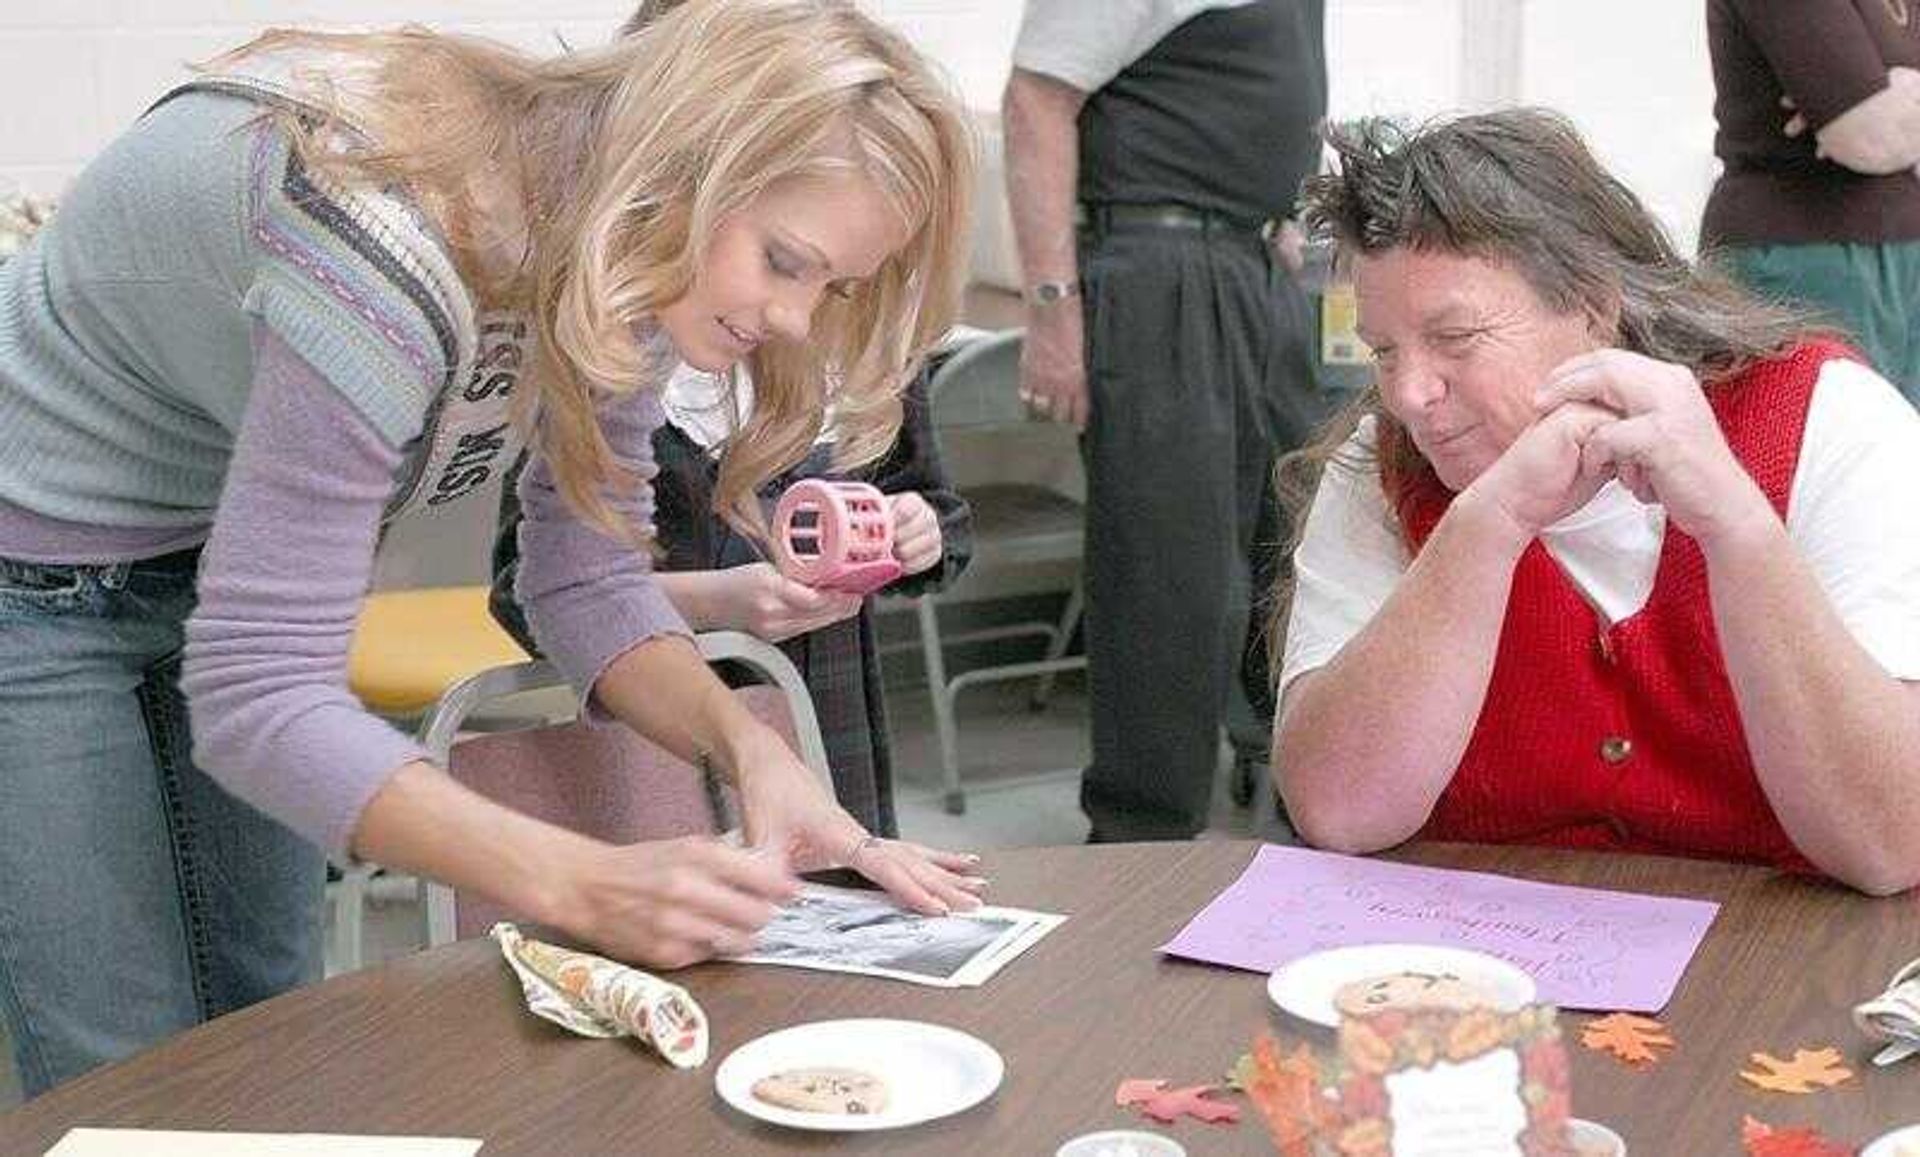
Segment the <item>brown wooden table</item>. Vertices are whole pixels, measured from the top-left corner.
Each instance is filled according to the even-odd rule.
[[[714,1057],[702,1071],[676,1072],[630,1043],[581,1040],[525,1013],[515,984],[490,942],[465,942],[333,980],[224,1018],[49,1093],[0,1119],[0,1153],[40,1154],[73,1125],[456,1135],[484,1138],[483,1154],[731,1154],[831,1149],[908,1154],[1048,1154],[1067,1137],[1133,1120],[1111,1102],[1117,1080],[1132,1075],[1215,1081],[1263,1028],[1298,1033],[1268,1005],[1263,976],[1162,958],[1155,950],[1252,859],[1252,843],[1201,843],[1000,851],[987,865],[1003,903],[1071,913],[1071,919],[982,989],[952,991],[788,969],[706,965],[681,974],[714,1021]],[[1578,1047],[1571,1048],[1575,1112],[1615,1126],[1637,1157],[1734,1154],[1743,1113],[1777,1124],[1810,1123],[1853,1144],[1920,1117],[1920,1061],[1874,1070],[1847,1011],[1920,951],[1920,910],[1912,897],[1873,901],[1830,885],[1755,868],[1677,860],[1438,845],[1407,849],[1394,858],[1562,882],[1717,900],[1725,905],[1666,1012],[1679,1048],[1651,1070],[1635,1071]],[[898,1132],[844,1136],[791,1133],[742,1117],[716,1098],[711,1079],[719,1058],[754,1036],[802,1021],[869,1016],[919,1019],[957,1026],[993,1043],[1007,1060],[1007,1080],[989,1101],[953,1118]],[[1856,1069],[1856,1082],[1803,1098],[1758,1092],[1734,1076],[1752,1050],[1783,1052],[1833,1042]],[[1271,1152],[1252,1111],[1235,1127],[1185,1121],[1169,1130],[1195,1154]],[[1570,1037],[1584,1016],[1566,1016]]]

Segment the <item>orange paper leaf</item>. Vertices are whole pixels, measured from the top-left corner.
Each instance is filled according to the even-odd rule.
[[[1751,1053],[1751,1059],[1759,1071],[1740,1071],[1739,1077],[1760,1088],[1784,1093],[1801,1094],[1811,1093],[1817,1087],[1831,1087],[1852,1079],[1853,1073],[1841,1063],[1841,1056],[1836,1048],[1830,1046],[1815,1050],[1798,1049],[1791,1060],[1783,1060],[1766,1053]]]
[[[1674,1043],[1665,1026],[1660,1021],[1626,1012],[1617,1012],[1588,1022],[1582,1028],[1581,1043],[1589,1049],[1608,1053],[1624,1063],[1637,1066],[1649,1064],[1661,1058],[1654,1050],[1671,1048]]]
[[[1742,1124],[1742,1144],[1747,1157],[1853,1157],[1853,1148],[1834,1143],[1810,1127],[1777,1129],[1747,1115]]]
[[[1255,1043],[1245,1089],[1267,1122],[1269,1132],[1281,1157],[1311,1157],[1313,1138],[1334,1123],[1334,1109],[1322,1094],[1318,1064],[1311,1050],[1303,1044],[1283,1058],[1272,1036],[1262,1035]]]

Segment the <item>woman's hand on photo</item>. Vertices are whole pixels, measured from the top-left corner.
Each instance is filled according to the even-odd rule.
[[[918,574],[935,566],[941,559],[944,547],[938,515],[920,493],[904,492],[887,496],[893,524],[893,554],[907,574]]]
[[[979,874],[982,862],[976,854],[948,852],[907,841],[872,836],[856,829],[852,843],[844,846],[836,864],[853,870],[882,887],[900,902],[926,915],[941,915],[978,908],[989,881]]]
[[[887,890],[899,902],[923,914],[940,915],[976,907],[987,882],[977,874],[980,862],[977,856],[942,851],[903,841],[873,838],[831,796],[821,781],[771,732],[768,741],[739,760],[735,773],[745,815],[746,837],[752,846],[781,854],[794,872],[849,867]]]
[[[666,969],[683,967],[712,957],[746,951],[754,936],[799,889],[800,884],[779,856],[758,855],[730,847],[711,837],[692,837],[622,846],[595,845],[576,855],[561,875],[563,891],[555,922],[612,956],[641,965]]]
[[[704,618],[706,626],[744,631],[764,640],[777,643],[854,616],[862,606],[861,596],[817,589],[787,578],[769,563],[759,562],[714,572],[705,598],[709,609]]]

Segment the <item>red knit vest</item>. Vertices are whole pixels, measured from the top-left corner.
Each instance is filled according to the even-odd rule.
[[[1668,524],[1649,601],[1639,612],[1607,629],[1536,538],[1517,565],[1490,686],[1468,749],[1420,836],[1432,839],[1548,845],[1755,861],[1804,870],[1808,866],[1783,831],[1758,782],[1713,622],[1704,557],[1695,541]],[[1708,398],[1733,453],[1784,519],[1819,365],[1833,357],[1854,355],[1833,343],[1811,343],[1707,390]],[[1389,497],[1415,550],[1425,542],[1454,496],[1424,467]]]

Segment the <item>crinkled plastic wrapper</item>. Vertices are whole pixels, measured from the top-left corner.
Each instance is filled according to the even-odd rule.
[[[709,1032],[705,1014],[688,992],[649,973],[594,955],[560,947],[525,937],[513,923],[495,924],[490,933],[521,982],[530,1012],[583,1036],[606,1038],[630,1035],[647,1044],[677,1068],[698,1068],[708,1058]]]
[[[1853,1015],[1857,1026],[1870,1038],[1889,1043],[1874,1058],[1876,1065],[1888,1065],[1920,1052],[1920,959],[1915,959],[1896,973],[1883,994],[1854,1008]]]

